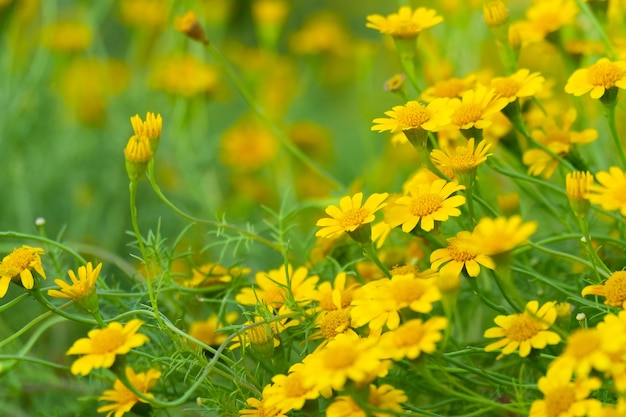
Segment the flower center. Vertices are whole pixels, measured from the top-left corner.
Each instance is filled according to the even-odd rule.
[[[590,84],[597,86],[602,86],[606,88],[614,87],[616,81],[620,80],[623,77],[624,73],[618,66],[610,62],[599,62],[589,66],[587,78]]]
[[[425,216],[433,213],[440,208],[441,203],[441,199],[440,195],[432,193],[417,196],[412,199],[409,209],[412,215],[417,216]]]
[[[567,412],[576,399],[573,389],[567,386],[557,388],[551,392],[545,395],[544,399],[546,406],[547,417],[558,417],[562,412]]]
[[[606,304],[612,306],[621,307],[626,299],[626,273],[620,273],[622,274],[615,273],[612,277],[607,280],[605,284],[606,294]]]
[[[324,293],[320,299],[320,303],[319,305],[322,310],[329,311],[333,311],[338,309],[334,302],[333,297],[333,291],[329,291]],[[342,308],[348,307],[351,303],[352,299],[352,294],[348,291],[339,291],[340,295],[340,299],[341,307]]]
[[[354,364],[357,354],[354,349],[347,349],[346,346],[339,346],[334,349],[327,349],[324,354],[325,358],[324,362],[327,367],[333,370],[339,370],[347,368]]]
[[[468,170],[473,168],[477,165],[475,156],[472,154],[463,153],[461,154],[457,154],[451,157],[451,165],[454,170],[459,171],[463,171]]]
[[[364,223],[365,219],[370,215],[370,211],[364,207],[358,208],[353,208],[346,211],[343,216],[339,222],[342,228],[356,227]]]
[[[449,254],[452,259],[459,262],[465,262],[474,259],[477,255],[475,252],[465,249],[460,248],[453,245],[448,248]]]
[[[430,120],[430,115],[426,107],[416,102],[409,102],[406,106],[397,113],[396,119],[400,125],[404,128],[415,128],[419,127]]]
[[[9,255],[4,258],[2,262],[2,265],[9,268],[17,268],[21,270],[29,269],[29,266],[33,260],[33,253],[31,249],[25,248],[18,248]]]
[[[508,78],[503,78],[493,82],[492,86],[495,90],[495,94],[505,97],[512,97],[516,95],[519,90],[519,86],[518,82],[512,79]]]
[[[424,335],[424,330],[422,327],[416,328],[418,326],[414,326],[408,331],[394,331],[394,339],[395,346],[400,347],[409,347],[418,345],[422,339]]]
[[[100,355],[114,352],[125,343],[125,336],[120,329],[112,328],[106,328],[99,331],[92,339],[93,354]]]
[[[423,285],[416,279],[412,277],[411,279],[394,279],[390,284],[389,289],[393,300],[397,302],[401,306],[408,305],[412,302],[421,298],[424,293]]]
[[[453,124],[459,126],[463,126],[478,121],[482,117],[483,113],[483,109],[481,105],[477,103],[466,103],[468,104],[463,104],[456,109],[453,114],[451,120]]]
[[[538,333],[539,329],[537,321],[533,318],[529,316],[522,314],[518,314],[515,321],[512,324],[507,331],[507,336],[510,340],[519,342],[526,341],[530,339]]]
[[[350,310],[348,309],[341,310],[334,310],[327,313],[321,321],[320,328],[322,335],[325,339],[331,339],[339,334],[343,333],[350,328],[351,321]]]
[[[435,86],[434,95],[440,98],[450,98],[459,97],[464,90],[465,86],[464,82],[459,79],[456,78],[444,81],[439,83]]]

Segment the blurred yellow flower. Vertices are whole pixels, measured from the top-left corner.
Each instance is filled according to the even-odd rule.
[[[254,119],[243,119],[235,124],[223,134],[221,141],[221,149],[220,156],[223,163],[234,170],[240,172],[248,172],[257,170],[265,166],[271,162],[277,157],[280,145],[275,135],[259,122]]]
[[[618,307],[623,309],[626,301],[626,271],[616,271],[604,282],[600,284],[591,285],[584,287],[581,293],[582,297],[589,295],[597,295],[605,298],[604,304],[609,306]]]
[[[485,22],[488,27],[495,28],[499,27],[506,24],[509,19],[509,12],[507,8],[504,4],[502,0],[491,0],[483,4],[483,17]]]
[[[325,237],[329,238],[344,232],[354,232],[360,227],[375,221],[375,213],[386,205],[385,200],[388,196],[388,193],[375,193],[368,197],[368,198],[362,206],[363,193],[359,192],[351,196],[346,196],[340,199],[339,207],[332,205],[328,206],[325,211],[330,217],[319,219],[315,225],[322,228],[316,232],[316,236]]]
[[[452,77],[438,82],[431,86],[426,88],[421,95],[421,97],[424,101],[429,102],[437,98],[456,98],[461,97],[464,92],[473,88],[476,81],[476,77],[473,73],[463,78]]]
[[[493,78],[490,82],[490,87],[494,89],[496,95],[505,98],[510,102],[512,102],[519,98],[525,98],[534,96],[542,90],[545,79],[539,72],[530,73],[529,69],[521,69],[509,76]]]
[[[522,223],[522,217],[517,214],[509,218],[503,217],[494,218],[486,217],[481,219],[475,227],[472,233],[472,237],[481,252],[491,256],[506,253],[510,251],[521,244],[525,243],[530,236],[536,231],[538,226],[537,222],[533,221]]]
[[[198,21],[196,14],[193,11],[189,10],[182,16],[178,16],[175,18],[174,25],[174,29],[186,35],[190,38],[206,45],[209,43],[206,37],[204,30]]]
[[[619,210],[622,216],[626,216],[626,173],[618,167],[610,167],[608,171],[601,171],[596,174],[596,179],[601,184],[597,185],[593,184],[589,187],[589,191],[585,196],[591,203],[600,205],[603,209],[611,211]]]
[[[437,249],[431,253],[430,257],[431,267],[432,268],[447,276],[459,276],[464,267],[469,277],[477,277],[480,272],[480,265],[490,269],[495,269],[495,263],[489,256],[481,252],[481,248],[473,241],[470,231],[461,231],[454,237],[448,239],[448,247]]]
[[[296,363],[289,368],[289,375],[279,374],[272,377],[272,382],[268,389],[264,390],[265,404],[268,407],[275,407],[283,413],[286,413],[291,410],[299,410],[303,408],[307,400],[313,400],[319,397],[320,393],[319,390],[315,389],[314,384],[310,381],[305,380],[306,376],[303,371],[304,365],[301,363]]]
[[[476,88],[463,92],[460,99],[454,98],[450,100],[449,105],[453,110],[451,117],[451,126],[458,129],[468,129],[472,128],[481,129],[488,127],[492,124],[488,117],[502,110],[509,102],[507,98],[496,95],[495,90],[479,84]]]
[[[289,43],[290,49],[295,53],[299,55],[313,55],[323,53],[327,53],[340,56],[346,54],[350,47],[350,42],[348,33],[339,20],[337,16],[329,12],[321,12],[310,15],[301,28],[291,35]]]
[[[388,384],[383,384],[377,388],[374,384],[370,384],[369,389],[369,395],[367,399],[368,404],[375,409],[387,410],[400,412],[404,411],[401,404],[409,399],[403,391]],[[367,417],[368,413],[360,407],[350,395],[338,395],[328,407],[325,416],[328,417]],[[395,414],[376,411],[371,412],[372,417],[389,417]]]
[[[499,315],[493,321],[499,326],[485,330],[484,337],[501,339],[484,347],[486,352],[502,348],[502,352],[497,358],[513,353],[517,349],[520,357],[527,357],[533,349],[542,349],[549,345],[558,344],[562,338],[556,333],[548,330],[556,320],[557,314],[554,302],[548,302],[539,307],[539,302],[534,300],[527,303],[524,312],[507,316]]]
[[[235,267],[228,268],[216,263],[206,263],[192,270],[192,277],[180,283],[185,287],[190,288],[200,288],[218,284],[231,282],[233,278],[239,277],[250,273],[252,271],[248,268],[235,266]]]
[[[92,313],[98,310],[98,300],[95,291],[95,284],[102,267],[102,263],[99,263],[94,269],[91,261],[85,266],[80,266],[77,270],[78,278],[72,269],[67,271],[73,285],[68,285],[65,281],[58,279],[54,281],[60,288],[60,290],[48,289],[48,295],[54,297],[71,299],[86,310]]]
[[[219,73],[212,65],[200,62],[194,55],[187,54],[169,56],[156,61],[149,76],[149,84],[151,88],[171,94],[191,98],[198,95],[215,93],[219,85]]]
[[[43,46],[53,51],[72,53],[84,51],[90,46],[93,38],[93,33],[91,27],[82,22],[64,21],[66,22],[57,22],[43,28],[41,39]]]
[[[137,332],[144,322],[134,318],[125,325],[118,322],[110,322],[107,327],[102,329],[95,329],[90,331],[87,338],[82,338],[74,342],[65,355],[84,355],[74,361],[71,367],[71,373],[75,375],[86,375],[90,373],[92,369],[111,367],[115,361],[117,355],[125,355],[132,349],[140,346],[149,341],[148,337]]]
[[[5,256],[0,264],[0,298],[4,297],[8,289],[9,285],[12,281],[19,284],[27,289],[32,289],[34,285],[34,279],[32,271],[36,271],[39,275],[45,279],[46,275],[42,265],[40,257],[45,251],[40,248],[35,248],[25,245],[21,247],[16,248],[9,254]]]
[[[219,331],[223,326],[217,315],[213,315],[204,320],[193,321],[189,328],[189,335],[192,337],[209,346],[216,347],[222,344],[226,340],[229,335],[229,333],[225,331]],[[229,324],[234,323],[238,316],[237,312],[227,313],[224,321]]]
[[[122,21],[129,26],[147,29],[158,29],[164,26],[168,18],[169,10],[168,0],[124,0],[119,2],[120,6],[120,13]]]
[[[589,92],[592,99],[599,99],[604,95],[606,90],[614,88],[626,89],[626,61],[615,61],[613,62],[606,58],[602,58],[588,68],[576,70],[569,78],[565,87],[565,91],[576,96],[580,96]]]
[[[257,24],[271,26],[281,25],[287,16],[289,11],[289,3],[284,0],[254,0],[252,3],[252,14],[254,19]]]
[[[148,162],[152,159],[153,155],[150,142],[147,136],[140,135],[142,136],[133,135],[129,140],[124,150],[126,171],[130,180],[133,181],[138,181],[146,171]]]
[[[129,389],[117,378],[113,385],[113,389],[104,391],[102,395],[98,399],[101,401],[106,401],[112,403],[101,406],[96,411],[100,413],[107,413],[106,417],[113,415],[116,417],[120,417],[125,413],[130,412],[133,407],[139,402],[146,403],[146,401],[140,398]],[[152,368],[143,373],[135,373],[131,367],[126,367],[125,372],[129,382],[139,391],[148,397],[152,398],[153,394],[147,392],[155,386],[161,376],[161,372]]]
[[[367,20],[366,27],[377,30],[382,34],[389,34],[398,39],[412,39],[417,37],[422,30],[433,26],[443,21],[442,17],[437,15],[436,10],[420,7],[414,10],[407,6],[403,6],[395,13],[385,16],[377,14],[367,16]]]
[[[443,339],[443,330],[448,326],[448,322],[447,318],[435,316],[425,321],[418,319],[413,319],[406,322],[395,329],[383,333],[380,339],[379,346],[384,353],[384,357],[399,361],[405,358],[411,360],[418,358],[423,353],[431,354],[436,351],[436,343]]]
[[[566,185],[565,187],[567,196],[570,204],[575,214],[582,216],[586,215],[588,211],[590,203],[587,196],[594,182],[593,175],[588,171],[584,172],[578,171],[571,172],[566,175]]]

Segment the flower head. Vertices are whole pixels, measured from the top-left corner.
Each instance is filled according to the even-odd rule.
[[[443,21],[442,17],[437,15],[437,11],[421,7],[413,11],[410,7],[404,6],[399,9],[398,13],[391,14],[385,17],[381,15],[377,14],[367,16],[367,22],[366,27],[377,30],[382,34],[388,34],[397,39],[413,39],[417,37],[422,30],[433,26]]]
[[[517,349],[520,357],[527,357],[533,348],[538,349],[543,349],[548,345],[560,343],[561,338],[557,333],[547,330],[556,321],[557,313],[554,302],[546,302],[540,309],[538,301],[531,301],[526,304],[525,312],[507,316],[501,315],[493,319],[498,326],[485,330],[484,337],[489,338],[501,338],[485,347],[487,352],[502,348],[502,352],[497,358],[513,353]]]
[[[209,346],[218,346],[226,340],[228,336],[228,332],[219,330],[223,327],[217,315],[213,315],[204,320],[194,321],[189,328],[189,335],[192,337]],[[235,311],[226,315],[225,322],[229,323],[233,323],[239,315]]]
[[[507,98],[508,102],[512,102],[519,98],[524,98],[533,96],[542,90],[545,79],[537,72],[532,73],[527,69],[520,69],[515,73],[506,77],[498,77],[491,80],[490,85],[495,91],[495,95]]]
[[[345,196],[340,200],[339,207],[332,205],[328,206],[325,211],[331,217],[323,218],[317,221],[316,225],[322,228],[316,232],[316,236],[325,237],[329,238],[344,232],[350,233],[355,231],[362,226],[367,225],[375,220],[374,213],[385,206],[384,200],[388,197],[388,193],[378,193],[372,194],[362,206],[363,193],[359,192],[352,196]]]
[[[448,239],[448,247],[434,250],[430,257],[431,267],[446,276],[458,276],[464,267],[469,277],[477,277],[480,272],[480,265],[490,269],[495,269],[495,264],[492,258],[481,252],[480,246],[476,244],[472,238],[471,233],[466,231],[461,231],[454,237]]]
[[[126,387],[118,378],[113,384],[113,389],[104,391],[103,395],[98,398],[102,401],[112,402],[111,404],[103,405],[96,410],[102,413],[107,413],[107,417],[114,415],[114,417],[120,417],[125,413],[130,412],[134,405],[140,402],[147,402],[140,398]],[[155,386],[161,376],[161,372],[152,368],[143,373],[135,373],[132,368],[126,367],[126,376],[131,384],[142,393],[149,397],[154,397],[147,391]]]
[[[112,366],[115,360],[117,355],[123,355],[127,353],[132,349],[140,346],[149,341],[148,337],[142,334],[136,332],[143,323],[141,320],[133,319],[123,326],[120,322],[112,322],[105,328],[92,330],[88,333],[88,337],[77,340],[66,353],[68,355],[84,355],[75,360],[71,367],[72,374],[77,375],[87,375],[92,369],[103,368],[108,368]]]
[[[76,303],[87,311],[93,313],[99,309],[97,296],[95,292],[95,284],[103,264],[99,263],[94,269],[90,261],[86,266],[80,266],[77,271],[79,277],[70,269],[68,273],[73,285],[68,285],[65,281],[58,279],[54,281],[60,288],[60,290],[48,290],[48,295],[53,297],[62,298],[68,298],[74,300]]]
[[[11,281],[18,283],[26,289],[32,289],[34,285],[34,279],[32,271],[36,271],[41,277],[46,278],[45,272],[42,266],[40,255],[44,253],[44,250],[40,248],[35,248],[25,245],[14,249],[11,253],[4,257],[0,265],[0,298],[5,296]]]
[[[604,304],[616,307],[624,308],[626,300],[626,271],[616,271],[604,282],[605,283],[587,286],[582,291],[582,296],[591,295],[596,295],[605,297]]]
[[[220,79],[219,73],[213,65],[201,62],[198,58],[190,54],[172,55],[165,57],[154,64],[149,77],[149,83],[152,88],[171,94],[191,98],[200,95],[208,95],[215,92],[218,88]]]
[[[571,207],[576,215],[581,216],[585,216],[588,212],[590,203],[586,196],[594,182],[594,179],[590,172],[575,171],[567,174],[566,177],[566,193]]]
[[[484,140],[480,141],[475,148],[475,138],[470,138],[465,146],[458,146],[454,149],[445,152],[438,149],[433,150],[430,154],[432,161],[441,166],[450,168],[454,173],[456,178],[468,188],[472,185],[475,178],[477,166],[486,161],[487,157],[493,155],[488,152],[492,144]]]
[[[626,216],[626,173],[618,167],[610,167],[608,171],[601,171],[596,174],[596,178],[600,185],[593,184],[589,187],[589,191],[585,196],[591,203],[600,205],[603,209],[611,211],[619,210],[622,216]]]
[[[375,408],[386,410],[403,411],[401,403],[409,400],[404,391],[397,389],[390,385],[384,384],[379,387],[371,384],[369,390],[368,403]],[[341,395],[336,397],[326,410],[326,417],[367,417],[366,413],[354,400],[351,395]],[[374,417],[391,417],[393,414],[374,411],[370,414]]]
[[[569,78],[565,87],[565,91],[576,96],[580,96],[589,92],[592,99],[599,99],[604,95],[606,90],[616,87],[622,89],[626,89],[626,61],[617,61],[613,62],[606,58],[602,58],[588,68],[576,70]]]
[[[150,142],[147,136],[142,135],[138,136],[133,134],[129,140],[124,150],[126,170],[130,181],[138,181],[146,171],[148,163],[153,158],[153,153]]]
[[[536,222],[532,221],[523,223],[521,216],[515,215],[509,218],[503,217],[494,218],[485,217],[481,219],[475,227],[472,233],[473,239],[478,244],[481,251],[487,255],[494,255],[506,253],[523,243],[536,231],[538,226]]]
[[[388,331],[382,334],[379,345],[385,353],[385,356],[397,361],[404,359],[415,359],[423,353],[433,353],[436,349],[436,343],[443,339],[442,331],[447,327],[448,322],[446,318],[442,317],[432,317],[424,322],[420,319],[416,319],[410,320],[393,330]]]
[[[478,129],[482,129],[491,125],[492,123],[489,117],[503,109],[510,102],[507,98],[496,95],[495,89],[479,85],[475,88],[464,92],[460,99],[451,99],[449,105],[453,110],[451,117],[451,125],[455,128],[464,130],[472,128]]]
[[[186,35],[190,38],[202,43],[206,45],[209,43],[207,39],[204,31],[201,25],[200,25],[194,12],[190,10],[186,12],[183,16],[176,17],[174,25],[174,29]]]
[[[135,136],[146,136],[150,142],[152,152],[156,153],[162,131],[162,119],[160,114],[155,115],[153,112],[147,112],[145,121],[143,121],[139,115],[132,116],[130,120],[135,134]]]
[[[455,182],[448,182],[442,178],[429,183],[423,183],[409,189],[409,195],[396,199],[393,205],[388,208],[385,220],[393,227],[401,225],[404,232],[410,232],[420,223],[420,228],[427,232],[432,230],[435,226],[435,221],[440,222],[447,220],[450,216],[458,216],[462,213],[457,207],[465,203],[465,197],[458,195],[450,196],[455,192],[466,188]]]
[[[483,14],[484,20],[487,26],[491,28],[496,28],[506,24],[509,20],[509,11],[501,0],[492,0],[483,4]]]
[[[438,82],[435,84],[429,87],[422,93],[421,97],[424,101],[429,102],[436,98],[460,98],[464,92],[473,88],[476,81],[476,75],[471,74],[463,78],[452,77]]]
[[[272,383],[264,394],[266,398],[265,404],[269,407],[275,407],[284,413],[293,410],[300,410],[304,405],[307,400],[313,400],[319,397],[320,393],[314,386],[313,382],[307,377],[303,371],[304,367],[303,363],[297,363],[290,367],[288,375],[278,374],[272,377]]]
[[[72,53],[79,52],[86,50],[92,42],[93,36],[93,32],[92,28],[83,22],[79,21],[65,21],[52,24],[45,27],[42,34],[42,45],[53,51]]]

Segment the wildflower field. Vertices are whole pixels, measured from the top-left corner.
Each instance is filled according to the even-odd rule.
[[[578,0],[300,1],[276,0],[0,0],[0,271],[0,417],[105,416],[389,417],[393,416],[626,417],[626,151],[626,16],[626,0]]]

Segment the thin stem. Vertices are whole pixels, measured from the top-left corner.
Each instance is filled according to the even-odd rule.
[[[371,243],[365,245],[361,245],[365,255],[376,264],[381,271],[389,278],[393,277],[390,272],[382,262],[378,256],[373,243],[369,242]]]
[[[581,0],[575,0],[578,6],[584,13],[589,19],[594,28],[596,29],[606,49],[607,55],[610,59],[615,59],[616,55],[615,51],[603,27],[597,19],[593,12],[589,7],[587,3]]]
[[[87,262],[79,253],[68,247],[60,243],[42,236],[38,236],[27,234],[20,233],[16,232],[0,232],[0,238],[4,237],[9,238],[15,238],[36,241],[44,243],[58,248],[67,253],[76,259],[81,265],[85,265]]]
[[[611,132],[611,135],[615,143],[622,166],[622,168],[626,168],[626,154],[624,153],[624,149],[621,143],[617,129],[615,121],[615,103],[611,104],[604,104],[604,114]]]
[[[555,250],[549,249],[535,243],[530,242],[527,244],[536,249],[548,254],[573,261],[574,262],[579,263],[585,266],[590,269],[594,268],[593,264],[589,262],[567,253],[561,252]],[[598,273],[608,279],[609,274],[603,270],[598,271]]]

